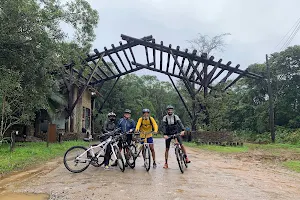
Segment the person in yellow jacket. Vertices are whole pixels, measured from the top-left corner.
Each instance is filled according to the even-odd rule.
[[[157,134],[158,130],[158,126],[154,118],[150,116],[150,110],[148,109],[143,109],[142,111],[143,115],[144,116],[140,117],[137,123],[136,127],[136,131],[140,131],[141,144],[143,144],[145,138],[147,139],[147,143],[149,143],[149,146],[152,154],[153,162],[153,168],[156,168],[155,155],[154,145],[153,140],[153,136],[152,132],[155,134]]]

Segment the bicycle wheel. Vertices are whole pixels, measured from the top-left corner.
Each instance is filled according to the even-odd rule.
[[[124,154],[127,165],[131,166],[129,167],[133,169],[135,166],[135,159],[134,155],[135,156],[133,152],[132,151],[131,147],[130,146],[126,146],[124,149]]]
[[[78,173],[82,172],[88,168],[90,164],[91,155],[88,154],[87,148],[86,148],[82,146],[74,146],[67,150],[64,156],[64,164],[66,168],[70,171],[74,173]]]
[[[129,145],[130,150],[131,148],[132,153],[134,153],[134,155],[137,155],[138,151],[137,152],[137,148],[135,144],[130,144],[132,145]]]
[[[150,148],[147,146],[145,146],[143,151],[145,152],[143,152],[144,158],[144,164],[147,172],[148,171],[150,170],[151,162]]]
[[[178,146],[176,146],[175,151],[176,157],[179,167],[179,168],[182,174],[183,172],[184,174],[184,170],[183,157],[181,151]]]
[[[124,162],[121,154],[118,148],[116,147],[114,147],[114,150],[117,157],[117,163],[121,171],[124,172],[125,168]]]

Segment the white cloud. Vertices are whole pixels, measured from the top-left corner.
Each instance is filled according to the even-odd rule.
[[[235,64],[240,63],[242,69],[255,62],[263,62],[266,53],[272,53],[274,48],[299,17],[300,0],[209,0],[188,0],[184,1],[180,0],[151,0],[129,1],[119,0],[109,1],[89,0],[93,7],[98,10],[100,17],[100,21],[97,30],[97,39],[93,45],[101,50],[105,46],[110,47],[111,43],[117,44],[120,39],[120,34],[123,33],[136,37],[141,37],[152,34],[158,43],[162,39],[167,46],[170,42],[175,46],[179,45],[183,48],[188,46],[186,40],[191,39],[199,33],[213,35],[228,32],[233,34],[227,38],[228,45],[225,53],[217,53],[215,57],[223,56],[224,62],[231,60]],[[300,34],[294,38],[291,45],[300,43]],[[144,54],[140,52],[140,57]]]

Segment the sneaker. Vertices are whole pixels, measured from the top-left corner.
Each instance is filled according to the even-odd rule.
[[[153,168],[155,169],[157,166],[156,162],[153,163]]]
[[[117,166],[117,161],[116,161],[110,166]]]
[[[110,168],[107,164],[104,168],[105,170],[109,170]]]
[[[187,156],[186,158],[186,163],[190,163],[191,162],[188,158]]]
[[[163,168],[166,169],[168,168],[168,164],[166,163],[165,163]]]

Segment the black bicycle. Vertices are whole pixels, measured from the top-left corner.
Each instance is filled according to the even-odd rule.
[[[184,173],[184,169],[187,168],[188,168],[188,164],[186,160],[186,156],[185,156],[181,147],[178,141],[177,142],[177,137],[180,137],[180,133],[172,135],[169,136],[169,138],[171,138],[175,140],[174,144],[175,148],[175,153],[176,157],[181,173]]]
[[[144,166],[147,172],[148,171],[150,170],[151,162],[151,155],[149,143],[147,143],[147,138],[146,136],[143,140],[139,139],[136,138],[136,143],[137,144],[133,145],[132,144],[128,146],[129,150],[131,153],[131,157],[130,162],[126,163],[133,169],[135,167],[135,163],[141,152],[142,152],[143,157],[144,161]],[[148,132],[150,133],[145,133],[146,135],[154,133],[152,132]],[[136,135],[139,135],[141,133],[136,133]],[[142,140],[143,142],[143,144],[139,144],[141,143]]]
[[[127,141],[126,136],[129,135],[135,135],[132,133],[127,132],[123,134],[121,139],[120,142],[121,142],[124,153],[124,157],[127,165],[131,167],[132,168],[136,167],[135,166],[135,155],[136,147],[132,144],[128,144]]]

